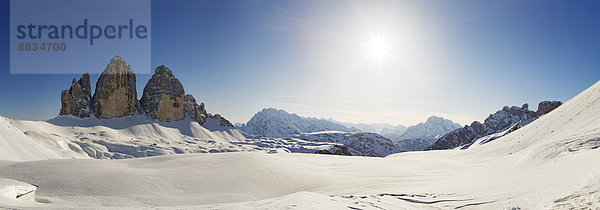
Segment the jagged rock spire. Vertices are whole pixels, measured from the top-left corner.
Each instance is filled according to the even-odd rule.
[[[183,87],[179,80],[173,75],[172,71],[162,64],[161,66],[157,67],[154,74],[145,86],[141,100],[140,99],[141,105],[146,114],[152,118],[161,121],[177,121],[185,118],[184,109],[184,98],[185,92]]]
[[[82,118],[86,117],[90,117],[91,113],[91,99],[90,78],[88,73],[85,73],[77,82],[74,78],[70,87],[70,88],[61,92],[61,109],[59,115],[71,115],[76,116]]]
[[[96,117],[102,119],[117,118],[134,114],[140,111],[139,103],[137,99],[136,80],[136,76],[129,65],[127,65],[122,56],[115,56],[110,62],[102,73],[96,85],[96,89],[93,98],[92,106]]]

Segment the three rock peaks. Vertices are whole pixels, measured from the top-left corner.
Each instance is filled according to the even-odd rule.
[[[219,115],[211,115],[205,110],[203,102],[199,106],[193,96],[185,93],[183,86],[170,69],[163,65],[156,68],[155,72],[144,88],[141,99],[137,101],[136,76],[121,56],[115,56],[110,62],[99,77],[93,97],[91,96],[90,77],[86,72],[77,82],[74,78],[70,88],[61,92],[61,106],[60,115],[71,115],[82,118],[89,117],[93,114],[96,118],[103,119],[117,118],[139,114],[148,116],[152,119],[164,122],[183,120],[187,116],[203,125],[209,119],[214,119],[219,125],[234,127],[231,123]]]

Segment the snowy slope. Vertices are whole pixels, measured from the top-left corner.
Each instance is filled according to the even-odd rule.
[[[77,145],[62,140],[59,136],[51,134],[38,139],[39,133],[35,131],[36,129],[28,129],[22,130],[17,127],[24,122],[8,119],[0,116],[0,160],[9,160],[13,161],[26,160],[39,160],[65,158],[85,158],[88,156],[81,150],[71,149]],[[42,125],[39,129],[46,129]]]
[[[0,178],[0,204],[10,204],[18,206],[21,205],[31,205],[36,206],[35,197],[35,192],[37,189],[37,187],[30,184],[10,179]]]
[[[270,154],[257,152],[249,153],[192,154],[118,160],[50,160],[27,162],[0,162],[0,177],[38,185],[38,198],[47,202],[35,204],[46,208],[85,207],[114,207],[118,209],[125,207],[157,207],[201,209],[367,209],[593,209],[600,206],[600,166],[600,119],[600,82],[534,122],[491,142],[462,150],[424,151],[395,154],[384,158],[284,153]],[[0,202],[0,207],[33,206],[26,203],[10,204]]]
[[[238,127],[241,130],[249,134],[268,137],[289,137],[296,134],[317,132],[322,131],[342,131],[347,132],[358,131],[355,129],[347,128],[346,126],[323,119],[311,118],[304,117],[289,113],[284,110],[280,110],[272,108],[265,108],[257,113],[245,124]]]
[[[237,152],[246,151],[283,152],[294,152],[311,153],[323,149],[328,150],[339,144],[333,143],[305,141],[297,139],[261,138],[247,135],[234,128],[220,125],[212,117],[202,126],[189,118],[181,121],[169,122],[158,122],[139,116],[133,116],[114,119],[80,118],[69,116],[60,116],[47,122],[39,121],[29,121],[11,120],[0,116],[0,160],[23,161],[51,159],[87,158],[110,159],[115,159],[175,154],[197,153]]]
[[[459,147],[463,148],[467,148],[475,142],[482,143],[486,143],[522,127],[534,121],[540,117],[550,112],[561,105],[562,103],[558,101],[544,101],[539,103],[538,107],[538,111],[532,111],[528,109],[528,103],[520,107],[516,106],[508,107],[507,105],[500,110],[486,118],[483,123],[475,121],[470,125],[466,125],[464,128],[457,129],[441,137],[427,149],[429,150],[450,149]]]

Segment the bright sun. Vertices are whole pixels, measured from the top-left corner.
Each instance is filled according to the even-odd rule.
[[[379,35],[372,35],[366,44],[366,49],[368,54],[368,58],[376,60],[377,62],[381,62],[385,59],[390,56],[390,43],[383,36]]]

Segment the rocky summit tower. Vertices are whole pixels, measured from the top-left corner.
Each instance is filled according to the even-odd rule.
[[[185,92],[183,87],[179,80],[175,77],[170,69],[163,65],[157,67],[154,74],[150,80],[149,80],[144,88],[142,97],[140,101],[142,107],[144,111],[150,118],[164,122],[181,120],[185,118],[184,107],[184,98]]]
[[[115,56],[110,62],[102,73],[96,85],[92,106],[94,113],[97,118],[104,119],[117,118],[138,113],[140,110],[140,106],[137,98],[136,81],[136,77],[134,73],[121,56]]]

